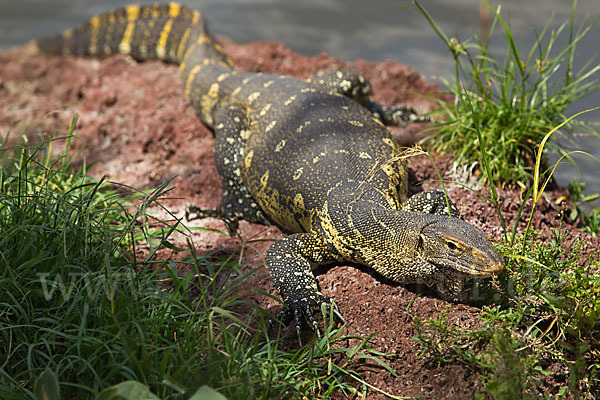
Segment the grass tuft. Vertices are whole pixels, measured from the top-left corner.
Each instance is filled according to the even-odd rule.
[[[487,163],[492,178],[503,186],[519,186],[523,188],[533,180],[537,145],[541,143],[546,133],[566,119],[565,110],[570,104],[598,89],[600,85],[595,77],[600,69],[600,65],[595,65],[593,57],[580,70],[574,70],[573,65],[577,45],[591,29],[591,25],[575,29],[574,14],[577,1],[573,2],[571,20],[551,31],[552,20],[548,21],[544,28],[536,37],[536,41],[528,51],[522,51],[517,44],[508,24],[501,15],[501,7],[494,9],[486,3],[494,15],[485,43],[476,33],[473,41],[462,42],[455,38],[449,38],[417,0],[413,2],[448,48],[454,60],[454,81],[441,80],[455,100],[451,103],[437,99],[439,108],[433,115],[439,122],[432,127],[432,134],[423,140],[435,150],[453,153],[456,163],[463,165],[480,165],[480,184],[487,182],[490,177],[482,171],[484,167],[481,163],[479,150],[482,145],[489,156]],[[498,59],[491,52],[489,44],[498,24],[501,28],[506,45],[505,59]],[[587,124],[580,121],[569,121],[558,134],[563,138],[576,127],[599,135]],[[567,149],[560,141],[553,138],[547,144],[561,155],[567,155]],[[568,37],[567,45],[561,49],[556,49],[559,38]],[[542,170],[546,170],[547,158],[544,153],[541,165]]]

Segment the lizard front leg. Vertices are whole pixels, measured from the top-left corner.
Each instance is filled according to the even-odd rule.
[[[328,308],[332,306],[331,299],[321,293],[318,289],[316,279],[311,271],[313,267],[335,261],[332,247],[320,235],[312,233],[297,233],[284,238],[271,245],[266,255],[266,264],[275,285],[280,292],[284,302],[284,308],[277,317],[283,324],[287,325],[293,320],[300,342],[300,329],[303,318],[311,328],[317,330],[317,323],[313,316],[314,311],[325,304]],[[334,305],[334,312],[343,321],[342,317]]]

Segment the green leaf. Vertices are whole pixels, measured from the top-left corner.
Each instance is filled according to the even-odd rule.
[[[105,389],[98,395],[97,400],[160,400],[160,398],[153,394],[150,390],[148,386],[136,381],[126,381]]]
[[[58,380],[56,375],[53,371],[49,369],[45,369],[42,373],[36,380],[34,384],[34,396],[35,400],[60,400],[59,385]]]
[[[195,393],[189,400],[227,400],[227,398],[215,390],[205,385],[198,389]]]
[[[175,251],[179,251],[179,252],[187,250],[187,248],[179,247],[174,245],[174,244],[167,240],[163,240],[162,243],[163,246],[167,248]],[[171,228],[168,233],[170,234],[173,230]]]

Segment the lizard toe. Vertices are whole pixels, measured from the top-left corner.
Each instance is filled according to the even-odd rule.
[[[269,333],[271,332],[274,324],[276,322],[280,323],[281,325],[285,327],[285,326],[289,325],[293,318],[292,310],[288,307],[284,306],[284,308],[279,312],[275,318],[270,320],[267,327]]]

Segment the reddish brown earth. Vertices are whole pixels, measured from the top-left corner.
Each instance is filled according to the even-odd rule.
[[[31,54],[21,47],[0,55],[0,132],[3,136],[10,130],[14,139],[24,133],[34,142],[40,133],[66,132],[74,112],[79,113],[74,146],[88,162],[95,162],[89,173],[97,177],[108,175],[110,179],[142,189],[150,189],[173,177],[172,190],[161,202],[177,217],[182,217],[187,204],[195,204],[208,208],[217,206],[220,200],[220,184],[212,157],[213,135],[198,120],[182,93],[180,76],[176,66],[155,62],[136,63],[124,56],[116,56],[103,61]],[[396,395],[430,399],[451,398],[470,398],[483,387],[478,374],[461,365],[435,366],[425,357],[418,356],[419,346],[410,338],[415,334],[412,317],[435,318],[443,309],[452,323],[465,330],[478,324],[479,308],[461,304],[453,304],[431,296],[417,296],[414,292],[385,280],[364,268],[342,265],[318,269],[318,280],[323,293],[334,298],[347,321],[349,333],[367,335],[381,330],[373,339],[373,345],[377,350],[396,355],[385,360],[397,371],[397,378],[381,369],[366,368],[365,376],[370,383]],[[268,42],[237,45],[223,38],[224,46],[239,70],[270,72],[306,77],[321,71],[348,68],[357,70],[369,79],[374,89],[374,99],[385,104],[408,103],[420,111],[428,111],[433,105],[422,96],[438,89],[412,68],[394,62],[340,61],[323,54],[307,58],[292,52],[280,43]],[[499,218],[488,202],[456,185],[448,185],[449,195],[458,205],[466,220],[478,226],[497,242],[502,237]],[[199,253],[220,252],[231,254],[240,251],[240,240],[212,232],[187,232]],[[550,228],[561,225],[555,201],[566,192],[559,189],[547,193],[534,214],[534,226],[547,239]],[[422,190],[415,184],[437,177],[426,156],[410,159],[410,165],[415,172],[411,179],[411,191]],[[243,239],[277,239],[283,235],[276,227],[265,227],[241,222],[239,233]],[[244,247],[242,259],[246,270],[262,265],[264,252],[270,243],[262,241]],[[501,207],[508,224],[513,225],[521,200],[518,192],[500,191]],[[262,269],[248,279],[247,284],[277,295],[266,270]],[[421,127],[414,124],[404,129],[392,128],[394,135],[405,144],[411,144]],[[250,299],[276,313],[281,307],[273,300],[255,293]],[[206,227],[224,230],[223,224],[216,219],[188,222],[189,227]],[[446,178],[451,165],[451,156],[435,157],[437,166]],[[598,249],[600,242],[563,223],[563,227],[585,237],[588,250]],[[565,371],[557,371],[554,381],[564,384]],[[175,244],[185,247],[185,235],[178,235]],[[422,187],[426,190],[440,185],[427,181]],[[155,209],[160,218],[169,218],[163,210]],[[526,224],[524,219],[518,223],[522,229]]]

